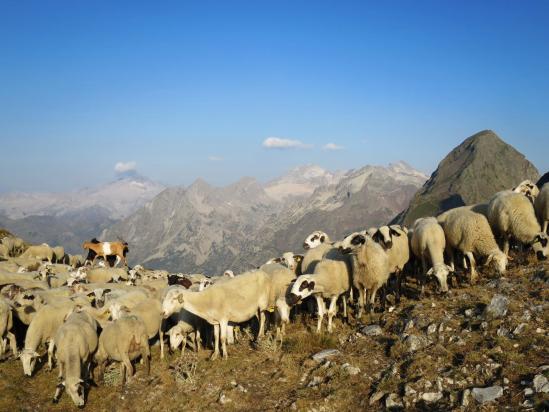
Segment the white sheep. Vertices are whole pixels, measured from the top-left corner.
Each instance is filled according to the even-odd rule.
[[[65,261],[65,251],[63,246],[57,246],[52,248],[54,256],[55,257],[53,257],[56,263],[64,263]]]
[[[549,225],[549,185],[547,182],[541,189],[537,198],[535,202],[535,208],[538,219],[542,226],[542,232],[546,233]]]
[[[520,183],[516,187],[512,189],[513,192],[522,194],[528,198],[533,205],[536,199],[539,194],[540,190],[535,183],[529,180],[525,180]]]
[[[202,346],[201,342],[200,329],[202,325],[201,318],[183,309],[170,316],[177,323],[166,333],[169,337],[169,341],[171,350],[176,350],[181,344],[181,356],[183,356],[187,342],[187,337],[190,335],[193,341],[193,346],[195,351],[198,352]],[[163,354],[161,352],[161,359],[163,358]]]
[[[25,337],[25,345],[20,357],[23,367],[24,374],[28,376],[32,376],[37,358],[41,355],[37,354],[37,350],[40,345],[48,343],[48,369],[51,370],[53,366],[53,360],[54,338],[58,328],[62,325],[65,318],[75,305],[46,305],[39,309],[30,324]]]
[[[18,356],[16,337],[11,331],[13,327],[13,310],[11,302],[2,296],[0,296],[0,358],[5,354],[7,344],[6,339],[9,340],[11,350],[14,356]]]
[[[53,399],[54,404],[58,402],[64,388],[65,389],[77,407],[83,407],[85,403],[85,390],[83,378],[89,377],[90,368],[93,354],[96,350],[98,345],[97,328],[97,323],[89,314],[76,308],[67,315],[66,320],[59,328],[54,339],[56,352],[56,356],[59,372],[58,378],[59,380]],[[84,376],[83,376],[81,368],[84,367]]]
[[[422,277],[426,275],[428,276],[433,275],[437,279],[441,291],[445,294],[448,290],[447,281],[448,275],[455,269],[445,264],[444,259],[444,251],[446,247],[446,242],[444,230],[434,217],[418,218],[414,223],[411,231],[411,248],[414,255],[421,260],[422,273]],[[421,285],[421,293],[423,294],[425,281],[422,278]],[[426,270],[428,266],[427,261],[430,265],[430,269]]]
[[[161,314],[162,308],[160,300],[148,298],[141,301],[131,308],[123,304],[119,301],[116,301],[110,304],[110,311],[112,319],[116,320],[122,317],[132,315],[137,317],[143,321],[145,325],[148,339],[153,339],[158,333],[160,341],[161,358],[163,358],[164,350],[163,333],[161,329],[162,323],[162,316]]]
[[[123,316],[117,320],[106,325],[105,326],[99,338],[98,349],[95,355],[95,360],[98,366],[98,381],[102,381],[106,364],[109,359],[119,362],[121,367],[122,385],[133,375],[133,367],[131,361],[141,356],[145,366],[145,370],[148,375],[150,371],[150,349],[145,325],[143,321],[135,316]]]
[[[219,341],[221,340],[223,357],[227,359],[228,353],[226,348],[227,336],[227,328],[229,322],[239,323],[247,321],[255,316],[259,316],[260,322],[260,327],[258,336],[262,336],[264,328],[265,316],[264,312],[268,310],[271,285],[270,277],[264,271],[256,270],[239,275],[226,281],[217,283],[200,292],[190,292],[183,288],[174,288],[167,293],[162,305],[164,319],[182,308],[200,317],[210,324],[214,326],[214,335],[215,341],[214,352],[211,358],[216,359],[219,355]]]
[[[111,268],[105,267],[103,268],[93,268],[88,270],[86,274],[86,279],[88,283],[100,283],[117,282],[120,280],[128,280],[128,271],[124,268]]]
[[[503,237],[503,252],[509,257],[509,242],[510,238],[514,238],[523,244],[531,245],[539,260],[545,260],[549,254],[548,235],[541,231],[540,225],[537,221],[533,205],[524,195],[510,191],[503,191],[498,193],[490,200],[488,210],[488,220],[495,234]]]
[[[451,257],[452,264],[453,266],[453,250],[459,250],[468,258],[470,266],[470,282],[474,283],[478,277],[475,267],[476,266],[475,257],[487,257],[486,264],[494,263],[497,271],[501,274],[505,273],[507,262],[507,257],[498,247],[487,219],[484,215],[459,208],[448,214],[443,225],[446,241],[446,247],[447,255]]]
[[[381,246],[368,236],[357,232],[347,236],[338,246],[340,251],[345,254],[351,254],[352,258],[352,272],[353,286],[359,291],[358,312],[358,317],[361,317],[363,309],[368,300],[370,314],[373,313],[376,295],[377,291],[387,283],[389,276],[389,262],[388,255]],[[384,307],[385,301],[385,296],[382,296],[382,304]]]
[[[389,261],[388,261],[390,273],[394,274],[396,279],[396,301],[399,302],[400,300],[401,287],[403,271],[404,267],[410,258],[409,240],[407,235],[408,231],[399,225],[393,225],[389,226],[382,226],[372,235],[372,239],[382,246],[386,251]]]
[[[20,258],[35,258],[39,260],[48,260],[49,263],[53,263],[52,262],[54,255],[53,249],[48,245],[44,243],[45,244],[29,246],[20,256]]]
[[[307,250],[302,261],[302,274],[310,274],[314,272],[315,265],[323,259],[329,252],[333,250],[333,246],[328,235],[326,233],[317,230],[310,234],[305,240],[303,244],[304,249]]]
[[[282,338],[285,333],[285,327],[289,320],[291,307],[287,300],[287,294],[291,284],[296,278],[295,272],[280,264],[265,264],[259,268],[269,275],[271,279],[271,292],[269,300],[269,310],[272,311],[276,310],[277,319],[276,326],[276,337],[282,341]]]
[[[4,244],[0,244],[0,258],[7,259],[9,258],[9,251],[8,247]]]
[[[328,322],[327,327],[328,332],[332,332],[332,322],[333,318],[337,313],[337,299],[341,296],[343,299],[344,310],[346,313],[346,299],[345,295],[349,290],[351,282],[349,264],[344,260],[338,260],[324,259],[316,264],[313,274],[305,274],[298,277],[295,281],[291,289],[288,300],[291,305],[295,305],[300,301],[310,296],[314,296],[317,302],[318,310],[317,333],[321,332],[324,315],[327,315]],[[326,310],[325,298],[331,302]]]
[[[285,252],[281,257],[279,263],[289,268],[293,272],[294,272],[296,276],[300,276],[303,272],[302,271],[302,264],[304,256],[299,254],[295,254],[292,252]]]

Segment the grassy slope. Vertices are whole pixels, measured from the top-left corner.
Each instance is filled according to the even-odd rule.
[[[443,299],[433,294],[422,299],[405,298],[394,311],[375,315],[373,320],[383,325],[383,336],[367,337],[357,333],[359,324],[347,325],[336,319],[334,334],[315,335],[312,331],[316,322],[308,317],[299,317],[289,326],[287,337],[280,350],[267,339],[255,347],[246,339],[229,348],[229,360],[208,361],[209,349],[197,355],[188,350],[181,360],[178,354],[170,354],[165,362],[159,360],[158,347],[154,346],[151,374],[144,377],[138,364],[136,377],[122,390],[116,385],[119,381],[118,366],[107,374],[107,384],[91,388],[86,409],[91,411],[176,410],[287,410],[293,408],[299,410],[378,410],[384,405],[383,401],[369,407],[369,399],[376,391],[403,394],[406,382],[418,392],[437,392],[438,377],[445,397],[435,405],[426,405],[421,401],[409,410],[430,410],[453,409],[460,405],[462,391],[468,388],[494,385],[508,386],[504,396],[495,403],[484,406],[484,410],[498,410],[507,405],[516,410],[524,400],[522,380],[531,380],[540,365],[549,364],[549,315],[547,310],[549,267],[518,257],[504,280],[484,272],[479,284],[473,287],[464,285],[453,290],[451,297]],[[55,390],[57,371],[48,372],[43,369],[30,379],[23,376],[19,361],[11,359],[0,364],[0,410],[41,410],[62,411],[75,409],[67,395],[63,396],[59,405],[51,405],[51,399]],[[495,293],[502,293],[510,298],[509,312],[504,319],[489,321],[485,331],[482,326],[483,316],[465,316],[467,308],[480,313]],[[429,338],[429,346],[412,354],[407,352],[402,336],[406,323],[410,327],[406,333]],[[500,337],[496,332],[500,326],[512,330],[522,322],[526,310],[530,311],[531,317],[524,332],[516,337]],[[323,366],[311,360],[311,355],[325,348],[338,348],[342,353]],[[540,409],[549,405],[549,396],[538,394],[533,398]],[[341,366],[345,363],[360,368],[360,373],[351,377]],[[427,335],[425,328],[433,322],[442,331]],[[222,393],[232,401],[222,405],[217,401]],[[313,388],[307,385],[315,378],[321,383]],[[472,399],[468,410],[479,410]],[[190,370],[191,379],[183,379]],[[536,328],[543,328],[545,332],[537,333]],[[510,381],[504,385],[504,378]]]

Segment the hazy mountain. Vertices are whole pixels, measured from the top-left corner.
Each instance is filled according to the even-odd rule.
[[[234,184],[221,188],[213,187],[200,178],[187,188],[170,188],[165,190],[129,217],[116,224],[101,235],[103,239],[121,236],[131,244],[130,262],[162,267],[177,271],[190,271],[201,270],[211,273],[218,273],[238,253],[243,244],[250,240],[252,235],[270,214],[275,213],[280,209],[277,203],[267,195],[259,182],[252,178],[243,178]]]
[[[232,185],[222,188],[214,188],[200,179],[187,188],[171,188],[164,191],[133,214],[104,232],[102,238],[121,236],[131,244],[130,263],[141,262],[154,267],[162,267],[177,271],[201,271],[214,274],[228,268],[239,271],[260,264],[267,258],[286,250],[300,250],[303,239],[311,230],[324,229],[336,238],[349,231],[385,222],[405,207],[411,197],[428,177],[402,162],[387,167],[371,166],[347,172],[331,173],[315,166],[307,166],[293,170],[263,187],[255,179],[245,178]]]
[[[468,138],[448,154],[440,163],[427,182],[415,195],[408,208],[396,218],[396,221],[410,224],[419,217],[436,215],[441,212],[454,207],[486,201],[495,193],[502,190],[511,188],[525,179],[530,179],[535,182],[540,177],[537,169],[522,154],[499,138],[493,131],[484,130]]]
[[[93,188],[87,188],[72,192],[58,193],[9,193],[0,195],[0,214],[12,219],[18,219],[30,216],[61,216],[75,213],[92,208],[102,208],[110,219],[120,219],[132,213],[163,190],[164,186],[134,173],[125,176],[105,185]]]
[[[284,201],[290,198],[296,199],[309,197],[318,187],[336,184],[343,176],[345,172],[331,172],[315,165],[305,165],[294,168],[284,175],[265,184],[265,192],[276,201]]]

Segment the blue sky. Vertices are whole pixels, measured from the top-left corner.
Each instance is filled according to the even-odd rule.
[[[188,184],[199,176],[216,185],[226,184],[248,174],[265,181],[298,164],[314,163],[330,169],[346,169],[369,164],[384,164],[401,159],[430,174],[445,154],[469,135],[483,129],[492,129],[526,155],[542,171],[549,169],[549,1],[423,1],[381,2],[263,1],[238,2],[8,1],[0,1],[0,191],[25,190],[64,190],[96,185],[113,179],[116,162],[135,162],[140,173],[167,184]],[[269,149],[261,144],[269,137],[299,141],[303,144],[287,149]],[[322,148],[330,143],[342,149],[329,151]]]

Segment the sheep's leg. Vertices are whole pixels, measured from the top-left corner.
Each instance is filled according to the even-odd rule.
[[[126,366],[123,361],[120,364],[120,373],[122,381],[121,382],[121,386],[124,387],[126,383],[127,378],[126,373]]]
[[[379,287],[375,287],[370,291],[369,302],[369,312],[371,316],[374,313],[375,301],[376,294]]]
[[[164,359],[164,333],[162,329],[162,324],[159,329],[160,348],[160,359]]]
[[[477,282],[478,277],[475,266],[476,266],[475,260],[472,252],[465,252],[465,254],[469,260],[470,266],[470,284],[472,285]]]
[[[222,350],[222,356],[225,361],[228,358],[227,345],[227,333],[229,328],[228,327],[228,322],[226,321],[221,321],[220,324],[220,331],[221,337],[220,335]]]
[[[545,220],[547,221],[544,221],[542,226],[543,226],[542,232],[545,233],[547,233],[547,230],[549,225],[549,221]]]
[[[195,331],[195,351],[198,353],[202,348],[201,335],[199,330],[198,327]]]
[[[395,303],[400,303],[401,287],[403,273],[401,269],[397,269],[395,273],[396,277],[395,296]]]
[[[15,335],[11,332],[7,332],[7,337],[9,341],[10,345],[10,347],[14,356],[18,356],[17,344]]]
[[[219,339],[220,327],[217,323],[215,326],[214,324],[214,351],[212,355],[211,356],[211,360],[215,360],[218,358],[219,354]]]
[[[326,311],[325,304],[323,299],[321,296],[317,295],[318,296],[315,296],[317,303],[318,311],[318,315],[317,328],[316,332],[319,333],[321,332],[321,328],[324,315]]]
[[[122,376],[125,376],[125,381],[124,379],[122,385],[124,385],[128,379],[132,376],[133,376],[134,370],[133,372],[133,367],[127,353],[123,353],[121,365],[124,369],[125,367],[125,374]]]
[[[421,260],[422,272],[420,277],[421,281],[420,279],[421,286],[420,297],[422,297],[424,296],[424,292],[426,280],[427,267],[425,257],[426,256],[422,255]]]
[[[61,396],[62,392],[64,388],[63,380],[64,372],[64,364],[61,360],[59,363],[59,368],[58,383],[52,402],[57,404]]]
[[[328,332],[332,333],[332,320],[335,315],[336,315],[337,311],[337,300],[338,296],[331,298],[327,314],[328,320],[328,324],[327,329],[328,327]]]
[[[380,298],[381,302],[381,306],[382,312],[384,312],[386,307],[386,301],[388,284],[386,284],[381,287],[381,296]]]
[[[148,336],[143,334],[140,341],[141,357],[144,363],[146,376],[150,374],[150,351],[148,341]]]
[[[260,310],[259,313],[259,329],[257,337],[257,341],[258,340],[264,336],[265,332],[265,325],[266,317],[264,312]]]
[[[342,295],[343,309],[343,316],[346,321],[348,321],[347,308],[347,300],[345,295]]]
[[[349,293],[349,302],[350,304],[354,303],[354,299],[353,288],[351,285]]]
[[[509,243],[509,239],[506,235],[503,240],[503,253],[505,253],[509,258],[509,250],[510,246]]]
[[[48,345],[48,369],[50,372],[53,368],[53,358],[55,345],[53,339],[50,339]]]
[[[235,343],[234,338],[234,327],[230,325],[228,325],[227,328],[227,343],[231,345]]]
[[[358,311],[357,316],[359,320],[362,316],[362,312],[364,307],[365,297],[365,292],[363,288],[358,288],[359,295],[358,298]]]

